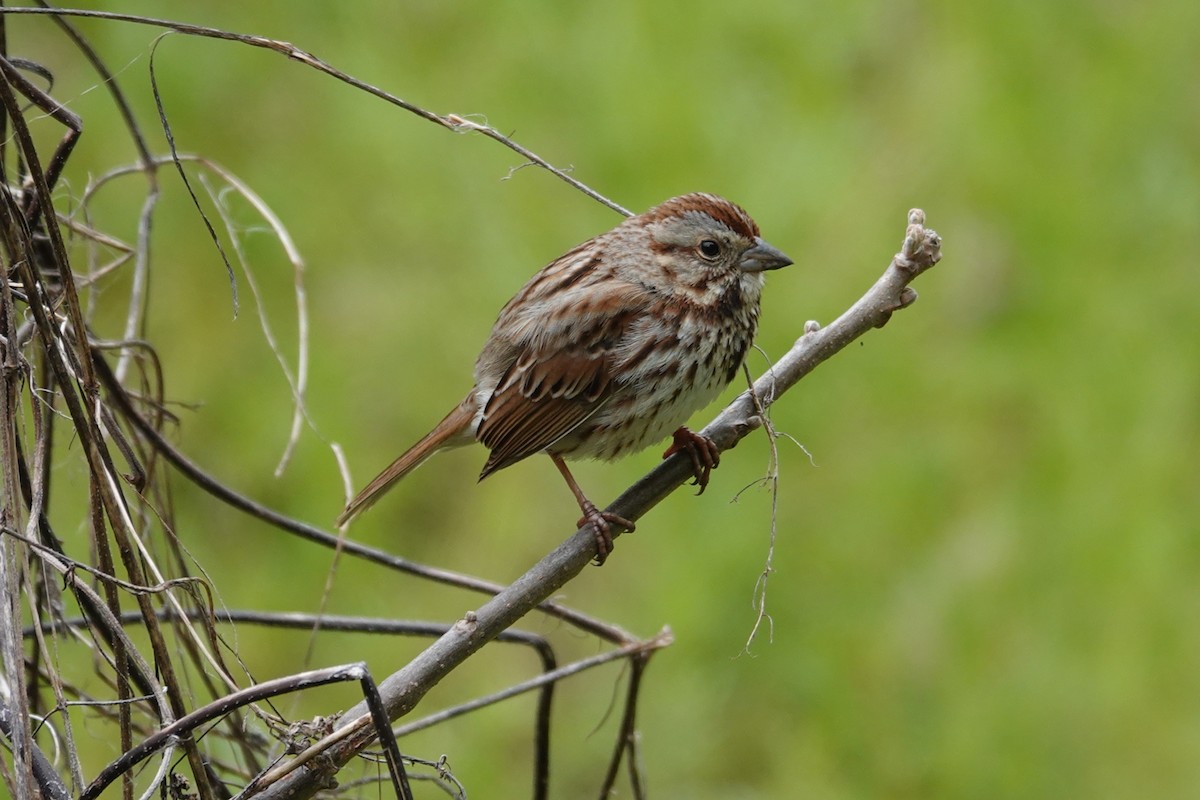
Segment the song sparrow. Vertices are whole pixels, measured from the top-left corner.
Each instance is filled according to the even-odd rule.
[[[632,532],[634,523],[599,509],[585,497],[563,459],[614,459],[639,451],[674,432],[674,442],[664,455],[688,451],[702,492],[719,453],[712,441],[681,426],[692,413],[711,402],[736,374],[756,332],[765,271],[787,266],[793,261],[760,238],[758,226],[741,207],[711,194],[695,193],[673,198],[570,250],[535,274],[502,310],[474,367],[475,387],[432,431],[385,469],[350,502],[337,521],[345,524],[436,451],[479,441],[491,450],[479,480],[536,453],[546,451],[562,474],[584,514],[578,525],[591,524],[597,543],[596,563],[603,563],[611,549],[613,524]]]

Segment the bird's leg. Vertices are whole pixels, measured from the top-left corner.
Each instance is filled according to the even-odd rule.
[[[719,465],[720,457],[720,450],[712,439],[693,431],[682,425],[673,433],[673,444],[663,453],[664,460],[678,452],[687,452],[691,459],[694,477],[693,485],[700,486],[697,495],[702,494],[708,484],[711,471]]]
[[[614,513],[600,510],[589,500],[584,495],[561,456],[550,453],[551,458],[567,483],[584,515],[576,524],[581,528],[589,524],[595,534],[597,553],[594,562],[597,566],[602,565],[613,548],[612,526],[616,525],[628,532],[632,532],[636,529],[634,523]]]

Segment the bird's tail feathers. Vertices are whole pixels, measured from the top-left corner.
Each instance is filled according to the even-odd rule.
[[[471,427],[475,414],[474,392],[443,419],[433,430],[395,460],[354,497],[335,521],[338,528],[348,523],[372,505],[397,482],[422,464],[430,457],[440,450],[463,445],[473,441]]]

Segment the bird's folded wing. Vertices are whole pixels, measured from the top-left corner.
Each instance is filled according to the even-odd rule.
[[[528,456],[546,449],[573,430],[602,408],[616,387],[612,378],[614,354],[640,309],[626,297],[622,305],[612,305],[612,312],[577,316],[569,335],[532,338],[515,344],[515,357],[502,376],[485,407],[476,437],[492,451],[480,479]]]

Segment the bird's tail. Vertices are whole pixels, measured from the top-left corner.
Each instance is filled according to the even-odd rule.
[[[371,506],[398,481],[426,461],[430,456],[443,449],[464,445],[474,440],[471,425],[477,410],[473,392],[453,410],[428,434],[395,460],[354,497],[335,521],[339,527],[354,519],[357,515]]]

